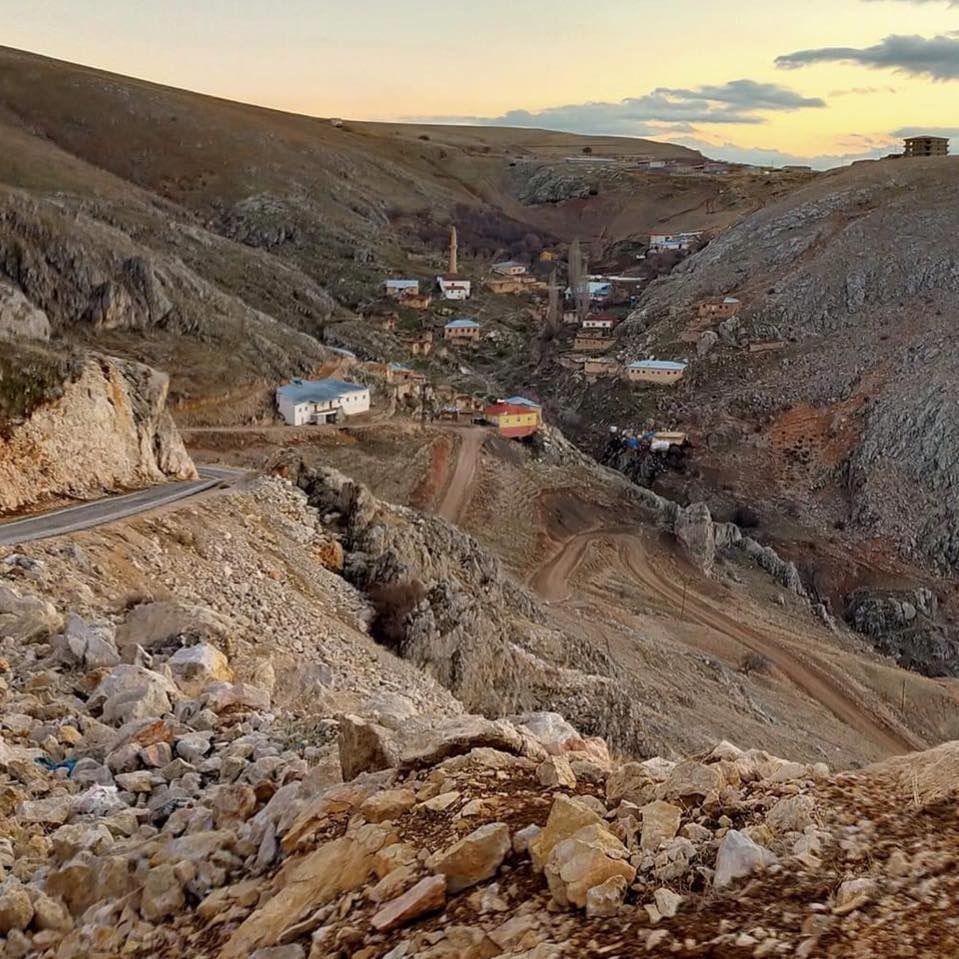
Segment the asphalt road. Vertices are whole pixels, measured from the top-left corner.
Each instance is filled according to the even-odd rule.
[[[134,492],[72,506],[18,520],[0,522],[0,546],[10,546],[61,535],[106,524],[163,506],[198,494],[225,482],[232,482],[245,475],[245,471],[226,468],[198,467],[200,478],[194,481],[170,482]]]

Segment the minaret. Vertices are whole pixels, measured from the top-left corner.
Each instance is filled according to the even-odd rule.
[[[458,250],[457,231],[455,226],[451,226],[450,231],[449,266],[448,273],[452,275],[456,275],[458,271]]]

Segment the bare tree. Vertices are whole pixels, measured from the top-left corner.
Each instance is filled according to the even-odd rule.
[[[561,320],[561,314],[559,288],[556,269],[554,268],[551,273],[549,282],[547,311],[546,320],[546,328],[550,336],[556,336],[560,328]]]
[[[570,245],[568,259],[568,268],[569,282],[577,315],[581,323],[588,314],[590,305],[589,284],[586,261],[578,237]]]

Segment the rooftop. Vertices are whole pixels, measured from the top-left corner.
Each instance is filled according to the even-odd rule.
[[[456,319],[445,324],[445,329],[456,329],[479,328],[480,324],[471,319]]]
[[[367,391],[368,387],[332,378],[315,381],[303,380],[298,379],[277,389],[277,396],[286,399],[294,404],[328,402],[348,394]]]
[[[538,410],[542,408],[541,405],[523,396],[516,395],[509,397],[502,401],[507,404],[518,406],[523,406],[529,408]]]
[[[400,287],[414,287],[419,285],[419,281],[415,279],[399,278],[388,278],[385,282],[386,286]]]
[[[677,371],[683,371],[687,366],[686,362],[662,360],[648,359],[631,362],[627,366],[632,369],[651,369]]]

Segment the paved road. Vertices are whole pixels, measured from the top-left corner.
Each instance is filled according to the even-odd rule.
[[[208,490],[223,482],[232,482],[245,475],[245,471],[221,467],[199,467],[199,480],[166,483],[131,493],[85,503],[21,519],[0,523],[0,546],[9,546],[61,535],[105,524],[166,505]]]

